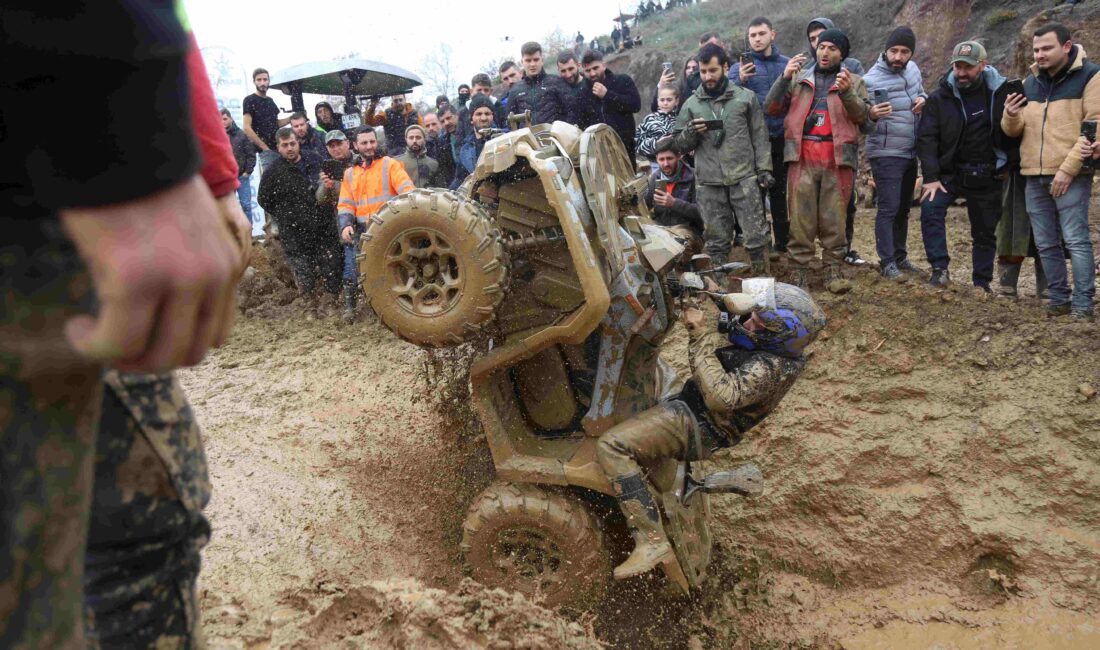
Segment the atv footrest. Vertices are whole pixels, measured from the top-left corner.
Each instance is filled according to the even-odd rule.
[[[761,471],[754,463],[747,463],[732,470],[718,472],[708,475],[700,482],[688,477],[683,499],[685,504],[697,490],[710,494],[737,494],[742,496],[751,497],[759,496],[763,490],[763,476]]]

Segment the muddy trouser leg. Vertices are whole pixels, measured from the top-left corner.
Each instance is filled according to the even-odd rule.
[[[91,282],[82,263],[53,215],[37,213],[0,217],[0,351],[0,648],[42,648],[83,647],[82,583],[98,419],[102,387],[102,368],[78,356],[68,345],[62,329],[70,317],[93,312]]]
[[[287,262],[298,285],[299,292],[303,295],[310,295],[316,287],[318,276],[315,257],[307,250],[296,248],[293,252],[285,250]]]
[[[837,167],[831,162],[822,175],[820,183],[818,233],[821,242],[823,263],[836,265],[841,263],[848,249],[848,241],[842,226],[847,205],[853,193],[854,181],[854,171],[848,167]]]
[[[659,404],[615,426],[602,435],[597,444],[597,459],[608,477],[612,480],[643,473],[643,468],[653,467],[658,461],[668,458],[684,460],[690,451],[693,461],[703,454],[695,450],[697,445],[691,441],[693,436],[698,436],[696,422],[689,409],[678,400],[671,400]]]
[[[322,245],[320,254],[322,279],[326,291],[334,296],[340,293],[342,281],[344,261],[344,254],[342,246],[334,239],[326,239]]]
[[[788,213],[790,221],[790,238],[787,245],[793,267],[806,269],[816,256],[816,241],[818,234],[818,184],[823,170],[818,166],[797,162],[791,164],[788,170]]]
[[[772,224],[774,236],[774,250],[782,252],[786,251],[789,238],[789,221],[787,209],[787,167],[784,161],[784,137],[780,136],[771,140],[771,152],[774,178],[775,182],[768,191],[770,200]]]
[[[740,225],[744,235],[744,244],[753,263],[754,273],[765,273],[767,260],[766,249],[769,239],[769,230],[759,186],[753,176],[729,188],[729,199],[736,222]]]
[[[734,236],[735,215],[730,200],[730,192],[732,188],[721,185],[697,185],[697,194],[705,224],[705,244],[707,252],[711,257],[714,265],[726,264]]]
[[[103,647],[201,647],[201,632],[195,588],[200,566],[200,552],[210,538],[210,527],[202,512],[211,495],[201,434],[192,411],[174,374],[152,375],[123,374],[112,371],[106,375],[96,459],[94,493],[87,551],[84,587],[87,637]]]

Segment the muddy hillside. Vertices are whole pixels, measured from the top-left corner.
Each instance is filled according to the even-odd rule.
[[[818,293],[830,319],[827,333],[813,348],[808,369],[774,414],[733,451],[705,464],[710,471],[751,459],[765,471],[767,489],[758,500],[712,497],[715,556],[705,588],[689,601],[666,599],[658,579],[616,586],[606,601],[588,612],[552,612],[516,594],[486,589],[464,577],[459,547],[463,518],[474,496],[494,479],[483,437],[468,419],[466,386],[451,364],[433,360],[370,320],[347,328],[335,316],[307,317],[287,285],[272,248],[262,250],[246,287],[246,313],[229,344],[181,376],[204,426],[215,495],[208,511],[215,533],[206,553],[201,588],[206,634],[213,647],[522,648],[874,648],[1100,648],[1100,498],[1100,338],[1094,325],[1046,319],[1027,280],[1019,302],[990,298],[967,289],[969,240],[965,214],[955,207],[949,217],[954,288],[945,292],[881,282],[871,270],[854,271],[855,290],[841,297]],[[683,368],[685,339],[679,328],[662,354]],[[871,251],[871,212],[859,212],[857,248]],[[913,219],[909,249],[921,261],[919,229]]]

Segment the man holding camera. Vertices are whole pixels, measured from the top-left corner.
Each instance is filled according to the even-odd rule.
[[[1088,211],[1092,182],[1092,165],[1085,166],[1083,151],[1088,150],[1094,160],[1096,149],[1080,139],[1083,125],[1095,128],[1095,121],[1100,119],[1100,67],[1086,60],[1083,49],[1071,41],[1069,29],[1059,23],[1048,23],[1034,31],[1033,46],[1035,61],[1020,93],[1008,95],[1000,123],[1008,137],[1023,136],[1020,147],[1021,173],[1027,178],[1026,201],[1036,247],[1049,283],[1048,315],[1054,316],[1070,314],[1082,322],[1092,322],[1095,287],[1094,257],[1088,229]],[[1070,253],[1073,281],[1072,295],[1068,285],[1062,245],[1062,239]],[[1086,120],[1094,124],[1081,124]]]
[[[768,262],[766,250],[769,235],[760,190],[773,185],[771,150],[763,112],[755,95],[750,91],[732,84],[728,78],[730,63],[727,52],[721,47],[710,42],[699,50],[702,83],[684,104],[677,119],[678,147],[681,151],[695,151],[697,192],[706,226],[706,249],[716,264],[726,264],[734,236],[734,224],[741,226],[754,275],[766,275]]]
[[[979,42],[967,41],[955,46],[950,63],[952,69],[928,99],[918,130],[917,150],[923,172],[923,189],[921,197],[921,228],[928,260],[932,268],[929,285],[944,288],[950,283],[945,221],[947,209],[959,196],[966,199],[972,238],[972,281],[975,287],[991,293],[996,247],[996,228],[1002,213],[1002,183],[999,177],[1007,166],[1007,155],[998,145],[1002,138],[1000,124],[1006,93],[1005,78],[986,62],[986,50]]]

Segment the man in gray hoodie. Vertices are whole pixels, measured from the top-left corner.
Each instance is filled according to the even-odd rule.
[[[916,142],[917,125],[927,97],[919,68],[912,60],[917,38],[911,28],[904,26],[895,29],[888,37],[884,51],[864,78],[873,104],[869,115],[876,121],[875,130],[866,137],[866,153],[878,193],[878,209],[875,222],[876,245],[882,275],[889,280],[905,281],[904,272],[920,273],[908,258],[906,247],[909,212],[917,175]]]

